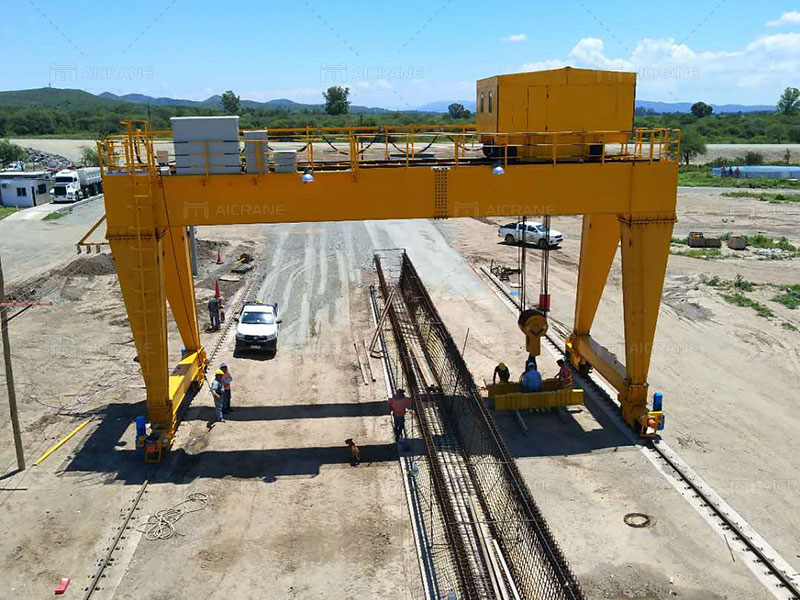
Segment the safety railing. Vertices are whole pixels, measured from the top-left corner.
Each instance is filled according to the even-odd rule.
[[[144,173],[169,175],[194,174],[211,175],[223,173],[263,174],[325,170],[353,170],[380,167],[413,167],[423,165],[445,165],[454,167],[487,162],[504,166],[526,163],[613,163],[636,161],[677,163],[680,158],[680,130],[663,128],[622,131],[575,131],[502,133],[477,131],[467,126],[443,126],[435,128],[415,125],[381,127],[303,128],[240,131],[234,140],[211,139],[175,142],[170,131],[152,131],[127,123],[127,130],[123,135],[111,136],[98,142],[98,157],[103,174]]]

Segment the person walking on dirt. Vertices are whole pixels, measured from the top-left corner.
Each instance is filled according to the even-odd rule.
[[[220,327],[220,300],[214,296],[208,303],[209,317],[210,317],[211,329],[214,331],[218,331]]]
[[[211,390],[214,401],[216,412],[217,422],[225,422],[223,415],[224,387],[222,379],[225,373],[220,369],[215,372],[215,378],[211,385]]]
[[[221,363],[220,370],[223,372],[222,381],[224,389],[222,410],[223,414],[229,413],[232,411],[231,404],[231,383],[233,378],[226,363]]]
[[[405,417],[406,411],[410,408],[411,402],[410,398],[405,397],[404,390],[398,389],[395,394],[395,397],[388,400],[388,406],[393,418],[393,428],[395,440],[399,442],[401,435],[406,438],[405,425]]]
[[[510,379],[510,372],[508,368],[504,363],[500,362],[494,369],[492,384],[496,383],[497,378],[499,377],[501,383],[508,383]]]

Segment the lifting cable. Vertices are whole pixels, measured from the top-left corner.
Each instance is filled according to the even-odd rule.
[[[548,215],[543,215],[543,222],[545,245],[543,249],[541,261],[540,295],[539,302],[539,309],[548,314],[550,308],[549,304],[549,269],[550,247],[550,225],[551,217]]]

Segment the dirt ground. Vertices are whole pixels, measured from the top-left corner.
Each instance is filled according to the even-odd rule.
[[[800,491],[800,468],[795,458],[800,451],[794,392],[800,385],[800,332],[800,312],[773,301],[780,285],[800,282],[800,260],[760,260],[755,257],[705,260],[673,255],[669,260],[650,373],[651,391],[662,391],[668,421],[662,437],[796,568],[800,569],[800,523],[797,498]],[[796,245],[800,239],[800,205],[773,205],[746,198],[725,198],[716,193],[684,191],[680,195],[675,236],[684,236],[697,228],[710,233],[734,232],[751,234],[760,231],[772,236],[786,236]],[[553,218],[552,227],[566,234],[562,248],[551,252],[550,282],[553,318],[572,327],[580,238],[581,218]],[[516,267],[517,249],[499,243],[495,223],[505,223],[508,219],[448,221],[439,225],[449,242],[475,266],[486,265],[492,260]],[[591,333],[624,361],[621,279],[618,253]],[[702,283],[713,276],[729,282],[740,276],[759,285],[747,296],[766,304],[776,316],[763,319],[752,308],[729,305],[722,297],[722,290]],[[539,297],[539,250],[531,250],[529,254],[529,297]],[[488,359],[480,365],[483,373],[492,374]]]
[[[210,426],[213,407],[206,390],[194,400],[178,433],[175,449],[159,468],[146,467],[132,451],[132,419],[143,412],[143,389],[116,279],[107,255],[74,256],[74,232],[87,229],[96,216],[89,208],[52,223],[36,223],[28,231],[0,223],[0,251],[13,242],[13,283],[21,295],[28,289],[45,290],[54,306],[34,309],[12,321],[11,336],[25,446],[29,463],[86,418],[91,424],[39,466],[15,474],[13,445],[0,446],[0,527],[11,534],[0,538],[0,598],[44,597],[64,574],[74,578],[70,594],[78,596],[143,479],[152,480],[136,519],[179,502],[194,492],[208,494],[209,506],[180,520],[176,538],[149,542],[131,531],[97,598],[283,597],[324,598],[420,597],[419,576],[399,468],[383,401],[383,383],[363,385],[351,344],[369,333],[365,274],[373,248],[406,247],[458,344],[470,329],[465,358],[479,385],[499,360],[522,365],[524,341],[509,311],[471,269],[494,259],[514,264],[517,250],[500,244],[493,220],[403,221],[199,229],[202,274],[196,281],[201,323],[216,278],[242,250],[261,255],[267,277],[253,294],[265,301],[277,301],[284,322],[276,357],[234,353],[230,336],[214,362],[227,361],[235,378],[233,412],[227,422]],[[789,391],[800,383],[799,333],[782,328],[783,321],[800,326],[800,314],[771,301],[771,285],[798,282],[798,262],[748,259],[701,260],[671,255],[650,379],[653,388],[664,392],[667,417],[666,440],[791,563],[798,568],[798,425]],[[513,418],[499,417],[500,428],[548,521],[590,598],[767,598],[768,594],[741,562],[732,563],[725,543],[603,417],[584,409],[563,419],[551,414],[525,416],[534,436],[523,436]],[[693,191],[680,193],[676,237],[694,229],[785,235],[797,242],[798,208]],[[581,220],[564,218],[552,224],[567,235],[563,248],[551,254],[553,317],[571,324]],[[592,333],[621,356],[622,307],[617,263]],[[749,295],[769,305],[777,316],[761,319],[752,309],[728,305],[702,276],[732,279],[738,274],[761,285]],[[657,516],[657,525],[636,531],[621,523],[625,513],[638,511]],[[344,440],[353,436],[362,448],[362,466],[350,468]],[[531,251],[531,294],[538,293],[536,253]],[[170,326],[171,360],[176,362],[181,342]],[[0,410],[0,436],[12,439],[6,412]],[[243,282],[222,282],[223,294],[231,298]],[[30,257],[42,243],[49,251],[41,264]],[[544,372],[555,371],[554,357],[546,357]],[[202,333],[207,348],[215,345],[214,334]],[[219,247],[226,266],[213,264]]]
[[[145,466],[133,452],[133,417],[144,413],[142,385],[111,257],[107,254],[79,257],[38,277],[18,280],[18,290],[46,290],[54,303],[45,319],[23,315],[12,322],[11,333],[28,470],[15,474],[13,445],[5,444],[0,452],[5,475],[0,483],[0,527],[11,534],[0,540],[0,598],[44,597],[65,574],[73,577],[70,593],[76,596],[92,574],[120,519],[145,477],[151,481],[136,518],[173,505],[195,492],[209,495],[204,513],[188,514],[179,524],[179,537],[164,541],[148,541],[132,530],[97,594],[99,598],[253,598],[265,596],[295,598],[419,597],[419,577],[395,445],[392,440],[382,379],[364,386],[351,344],[369,333],[368,296],[355,259],[341,260],[350,243],[343,234],[322,238],[309,229],[287,226],[284,230],[249,227],[200,230],[200,275],[196,280],[200,321],[206,322],[205,302],[213,293],[213,283],[243,250],[267,257],[266,278],[253,295],[263,300],[278,300],[286,316],[277,356],[233,353],[233,335],[227,336],[213,366],[226,360],[235,376],[234,410],[226,423],[213,424],[213,404],[206,389],[193,401],[167,460],[156,468]],[[30,464],[40,453],[86,419],[94,419],[81,433],[36,468]],[[354,438],[361,447],[362,465],[350,467],[346,439]],[[170,359],[177,362],[181,341],[170,325]],[[222,283],[223,296],[233,298],[245,281]],[[217,333],[202,333],[205,346],[213,349]],[[5,440],[12,437],[5,413],[0,427]],[[226,265],[215,265],[217,247]],[[44,363],[52,370],[50,378],[41,373]],[[193,565],[177,570],[164,565]]]

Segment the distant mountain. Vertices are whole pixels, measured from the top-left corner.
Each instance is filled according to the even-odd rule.
[[[150,104],[154,106],[182,106],[213,109],[220,109],[221,95],[214,95],[200,101],[134,94],[118,95],[108,92],[95,95],[82,90],[46,87],[34,89],[0,92],[0,107],[27,107],[70,108],[77,109],[123,104]],[[474,100],[443,100],[425,104],[415,109],[403,111],[395,111],[383,108],[350,105],[350,114],[377,114],[395,112],[415,112],[446,113],[451,102],[461,103],[474,114],[476,107]],[[305,104],[282,98],[263,102],[244,99],[242,105],[248,108],[271,110],[281,110],[293,113],[318,112],[324,108],[322,104]],[[639,100],[635,103],[637,108],[651,110],[657,113],[680,112],[689,113],[692,102],[660,102]],[[712,104],[714,114],[760,112],[775,112],[775,107],[771,105]]]
[[[687,102],[675,102],[673,103],[636,100],[636,107],[651,110],[657,113],[662,113],[681,112],[686,113],[690,112],[693,103]],[[767,112],[775,112],[776,108],[774,105],[750,105],[728,104],[721,105],[711,104],[714,114],[730,113]]]
[[[43,88],[0,92],[0,106],[17,107],[77,108],[89,108],[118,102],[92,94],[83,90],[54,88],[47,87]]]
[[[476,108],[476,102],[473,100],[451,100],[447,101],[443,100],[444,101],[439,101],[428,103],[417,108],[417,110],[422,112],[443,113],[447,113],[449,105],[454,102],[462,104],[466,109],[474,113]]]
[[[165,106],[186,106],[216,109],[221,107],[221,95],[214,95],[202,101],[185,100],[162,97],[153,97],[141,94],[130,94],[119,96],[109,92],[103,92],[99,97],[139,104],[147,104]],[[262,102],[245,99],[241,100],[242,107],[267,110],[283,110],[289,112],[318,112],[323,110],[323,104],[304,104],[283,98]],[[394,112],[387,109],[350,105],[350,112],[356,114],[374,114],[386,112]]]

